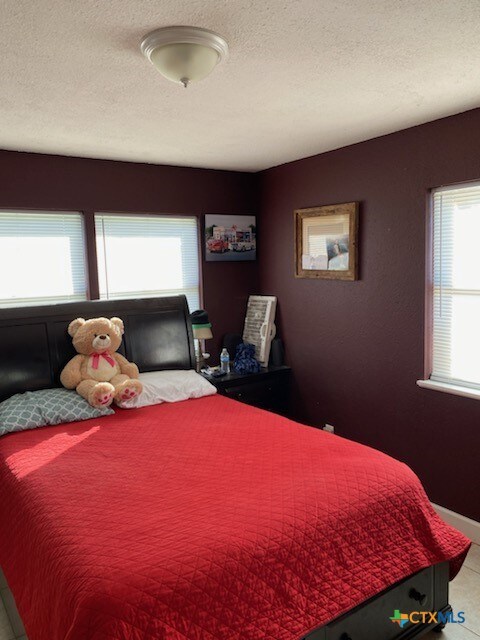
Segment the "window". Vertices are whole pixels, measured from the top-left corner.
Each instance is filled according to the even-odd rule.
[[[95,219],[100,295],[101,299],[161,296],[185,294],[191,311],[199,308],[199,267],[197,218],[189,217],[96,214]]]
[[[445,383],[480,390],[480,252],[478,244],[480,236],[480,184],[468,184],[434,190],[433,195],[433,351],[431,380],[440,383]]]
[[[0,280],[0,306],[21,306],[86,300],[87,296],[87,277],[83,218],[80,213],[55,212],[57,213],[0,211],[0,272],[2,276]]]
[[[95,214],[95,228],[98,264],[98,284],[101,299],[129,298],[186,294],[191,311],[200,307],[198,226],[196,217],[145,215]],[[5,274],[0,280],[0,307],[13,307],[87,300],[88,296],[87,247],[83,215],[77,212],[0,211],[0,273]]]

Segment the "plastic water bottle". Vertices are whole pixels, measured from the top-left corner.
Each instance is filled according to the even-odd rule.
[[[223,348],[221,353],[220,356],[220,368],[222,372],[226,373],[230,373],[230,357],[228,352],[226,348]]]

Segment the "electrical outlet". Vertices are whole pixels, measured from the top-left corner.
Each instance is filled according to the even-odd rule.
[[[326,423],[322,430],[324,430],[330,433],[334,433],[335,431],[335,429],[333,425]]]

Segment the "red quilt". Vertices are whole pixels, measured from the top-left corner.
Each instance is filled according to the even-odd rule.
[[[118,410],[116,416],[13,434],[0,438],[0,562],[14,594],[30,640],[295,640],[410,574],[438,561],[451,560],[452,576],[459,568],[470,543],[464,536],[441,521],[433,511],[416,476],[405,465],[377,451],[219,396],[128,411]]]

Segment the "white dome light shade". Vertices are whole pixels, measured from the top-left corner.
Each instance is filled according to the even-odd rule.
[[[208,30],[191,27],[169,27],[159,29],[145,36],[141,44],[141,49],[143,53],[164,77],[174,82],[183,84],[186,88],[189,83],[201,80],[211,73],[217,64],[226,58],[228,54],[228,45],[222,37]]]
[[[196,44],[177,43],[159,47],[152,52],[150,59],[152,63],[164,77],[174,82],[181,82],[183,84],[201,80],[211,73],[218,62],[219,58],[218,54],[215,50],[205,46]]]

